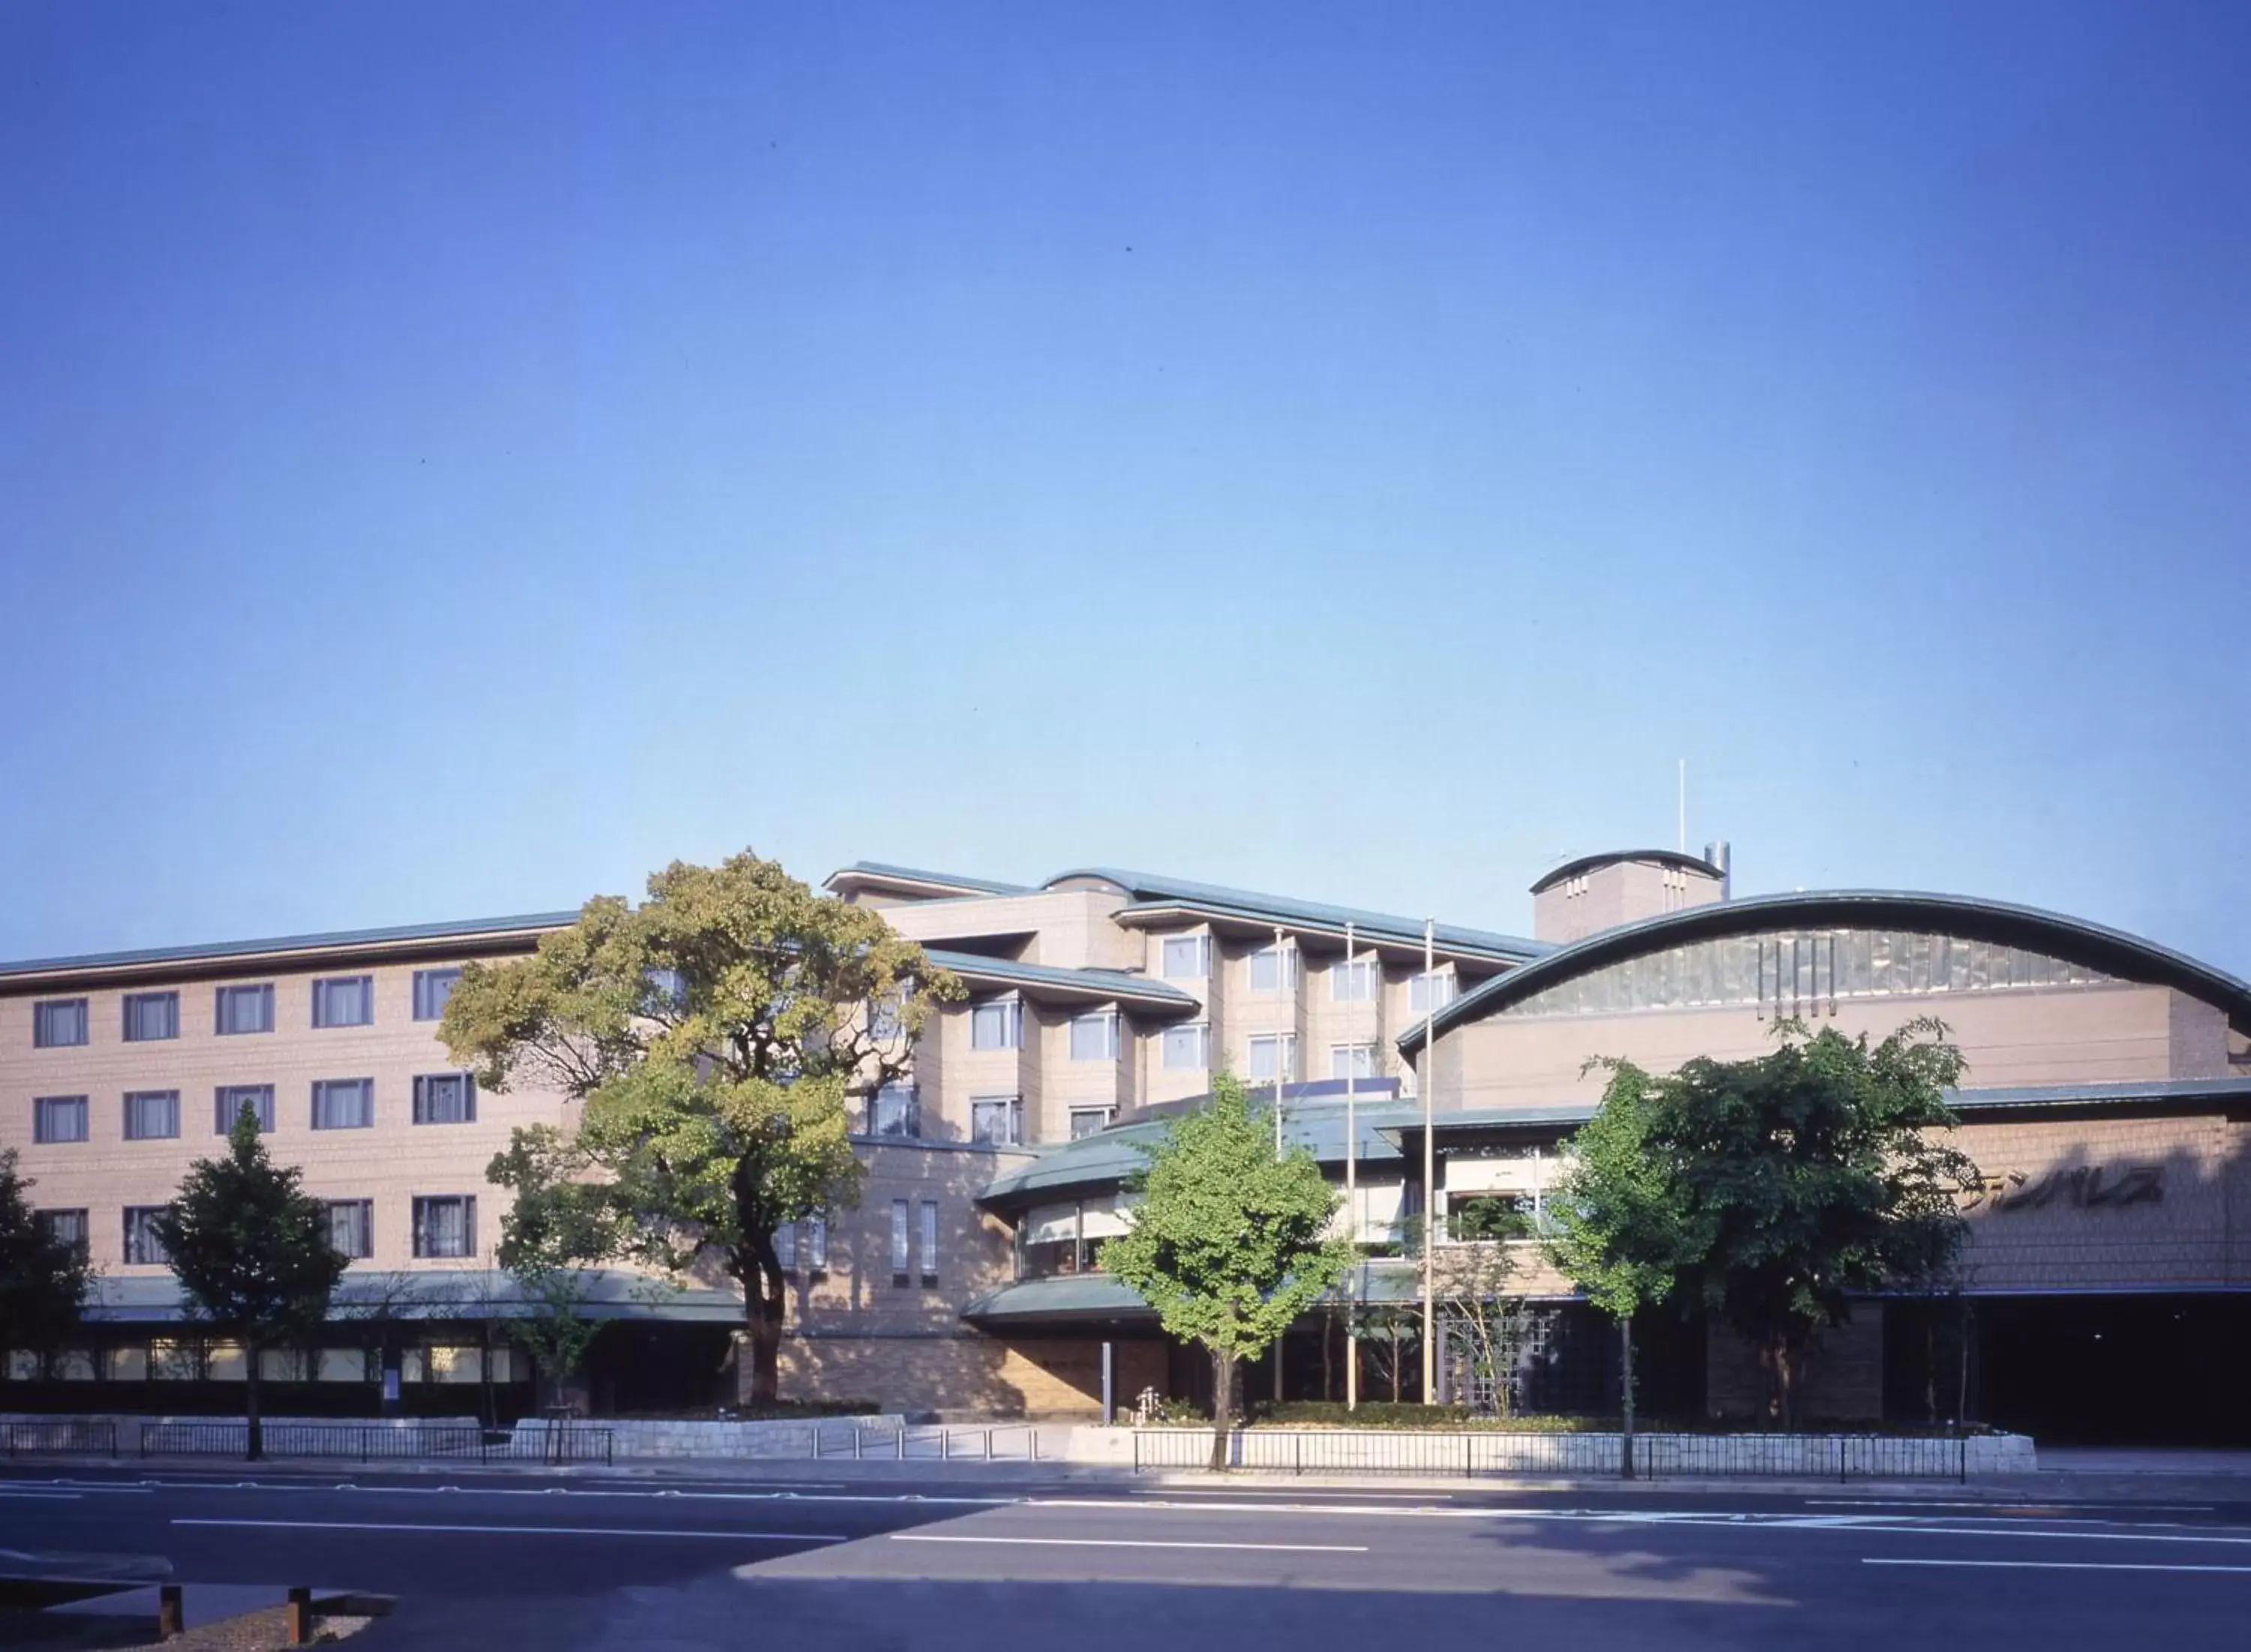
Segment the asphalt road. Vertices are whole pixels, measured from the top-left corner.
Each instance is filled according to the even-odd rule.
[[[2169,1652],[2251,1646],[2251,1507],[2215,1503],[2001,1504],[1971,1499],[1904,1503],[1842,1489],[1833,1496],[1648,1492],[1444,1495],[1418,1491],[1006,1486],[958,1473],[929,1480],[663,1483],[463,1475],[456,1480],[360,1473],[23,1470],[0,1481],[0,1548],[161,1555],[190,1582],[311,1585],[397,1594],[400,1610],[354,1642],[357,1649],[972,1648],[1061,1642],[1078,1649],[1262,1643],[1365,1652],[1396,1637],[1521,1636],[1588,1648],[2074,1648],[2151,1642]]]

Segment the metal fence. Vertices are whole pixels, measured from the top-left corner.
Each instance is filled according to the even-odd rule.
[[[1035,1425],[996,1425],[899,1427],[869,1429],[855,1426],[851,1428],[848,1454],[853,1460],[1008,1462],[1036,1462],[1040,1460],[1039,1432]],[[817,1459],[845,1456],[846,1448],[816,1428],[812,1433],[810,1456]]]
[[[591,1427],[544,1428],[522,1431],[455,1424],[315,1424],[291,1422],[260,1425],[261,1451],[267,1457],[357,1460],[364,1462],[383,1460],[519,1461],[552,1463],[613,1462],[613,1441],[611,1429]],[[140,1455],[143,1457],[182,1455],[247,1456],[248,1425],[240,1420],[145,1423],[141,1429]]]
[[[1252,1428],[1231,1431],[1224,1455],[1228,1467],[1283,1473],[1393,1474],[1464,1479],[1492,1475],[1620,1476],[1622,1445],[1617,1434],[1513,1433],[1502,1430],[1389,1430]],[[1635,1472],[1645,1478],[1764,1477],[1837,1480],[1968,1478],[1968,1441],[1964,1436],[1892,1436],[1868,1434],[1704,1434],[1666,1433],[1635,1437]],[[1215,1439],[1211,1428],[1134,1428],[1132,1462],[1135,1470],[1202,1469],[1209,1464]]]
[[[101,1455],[115,1457],[118,1453],[117,1428],[114,1421],[79,1419],[0,1421],[0,1455]]]

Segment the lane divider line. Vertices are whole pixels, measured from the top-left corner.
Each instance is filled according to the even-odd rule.
[[[1023,1546],[1278,1552],[1282,1552],[1367,1553],[1367,1545],[1316,1545],[1214,1541],[1051,1538],[910,1533],[890,1533],[890,1541]]]
[[[634,1528],[606,1528],[560,1525],[500,1525],[468,1524],[341,1522],[202,1517],[174,1517],[170,1523],[176,1526],[501,1535],[530,1535],[707,1539],[751,1542],[844,1543],[853,1540],[843,1534]]]
[[[2001,1569],[2061,1570],[2076,1572],[2127,1572],[2233,1574],[2251,1575],[2251,1566],[2186,1563],[2076,1562],[1997,1559],[1886,1558],[1862,1557],[1862,1564],[1875,1566]]]

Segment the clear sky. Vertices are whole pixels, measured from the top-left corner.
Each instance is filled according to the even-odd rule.
[[[1097,861],[1520,930],[1531,880],[1562,854],[1674,840],[1676,759],[1690,762],[1690,840],[1733,839],[1741,889],[1887,886],[2016,898],[2123,926],[2251,973],[2251,7],[2236,0],[1822,4],[460,4],[175,5],[10,0],[0,30],[0,957],[566,908],[664,863],[754,846],[810,879],[860,857],[1029,880]]]

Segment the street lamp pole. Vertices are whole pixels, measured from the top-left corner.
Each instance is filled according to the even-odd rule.
[[[1361,1288],[1360,1215],[1356,1190],[1356,1076],[1357,1063],[1356,1022],[1348,1019],[1346,1024],[1347,1102],[1345,1156],[1347,1233],[1353,1260],[1353,1274],[1347,1301],[1346,1401],[1348,1412],[1356,1410],[1358,1396],[1358,1362],[1356,1332],[1356,1306]],[[1348,920],[1346,926],[1345,978],[1348,983],[1354,979],[1356,932],[1354,923]]]

